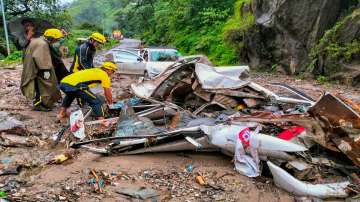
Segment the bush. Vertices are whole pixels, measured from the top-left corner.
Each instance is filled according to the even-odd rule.
[[[244,46],[244,41],[245,35],[251,27],[253,27],[255,20],[253,13],[252,13],[250,8],[252,0],[237,0],[235,3],[235,9],[234,14],[226,23],[224,27],[224,37],[227,44],[232,47],[235,48],[238,53],[239,53],[243,50]]]
[[[120,42],[118,40],[112,39],[108,39],[110,40],[106,40],[108,41],[104,44],[103,49],[109,49],[115,46],[116,44],[117,46]]]
[[[103,31],[101,30],[103,29],[94,24],[91,24],[87,22],[86,22],[84,23],[83,23],[79,26],[78,27],[79,30],[93,30],[99,32]]]
[[[340,40],[341,31],[342,32],[346,31],[347,27],[354,26],[352,19],[360,19],[360,9],[358,8],[345,17],[337,23],[334,27],[325,32],[324,36],[320,39],[318,43],[311,51],[309,56],[311,60],[307,70],[310,72],[318,73],[317,66],[320,58],[325,59],[326,65],[326,72],[319,72],[328,76],[341,70],[340,60],[345,63],[351,62],[354,59],[360,57],[360,40],[356,38],[348,38],[345,40]]]
[[[317,82],[317,83],[321,84],[325,84],[328,80],[326,76],[321,75],[317,76],[316,80]]]
[[[224,26],[233,13],[233,8],[231,5],[235,2],[232,0],[219,0],[209,1],[191,0],[185,1],[177,0],[170,2],[163,0],[157,0],[153,7],[144,7],[144,11],[149,13],[143,14],[139,14],[136,16],[148,16],[148,24],[143,25],[143,29],[138,31],[142,39],[149,45],[156,45],[175,46],[183,55],[206,54],[212,62],[218,65],[222,65],[235,64],[239,62],[235,48],[226,44],[224,40]],[[142,10],[140,8],[138,12]],[[154,25],[148,27],[148,25]],[[151,12],[148,11],[149,8]]]
[[[70,56],[73,56],[75,52],[76,47],[80,44],[81,44],[81,41],[78,40],[82,38],[85,39],[86,39],[94,32],[91,30],[73,30],[66,39],[64,45],[68,47]],[[114,39],[109,39],[103,47],[103,49],[108,49],[118,44],[120,42]]]
[[[4,60],[5,63],[11,63],[18,62],[22,61],[22,51],[16,51],[7,56]]]
[[[79,38],[88,38],[91,34],[94,31],[88,30],[72,30],[68,36],[65,40],[65,41],[64,45],[68,47],[69,49],[69,53],[72,57],[74,55],[76,47],[79,45]]]

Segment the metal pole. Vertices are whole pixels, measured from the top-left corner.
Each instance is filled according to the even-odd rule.
[[[102,33],[104,36],[105,32],[105,14],[104,12],[102,21],[103,27],[102,32],[104,33]]]
[[[10,50],[9,41],[7,27],[5,15],[4,5],[3,0],[0,0],[1,4],[2,15],[4,27],[5,36],[6,40],[7,52],[9,56],[10,54]]]

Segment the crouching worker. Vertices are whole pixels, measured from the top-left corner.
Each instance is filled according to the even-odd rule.
[[[112,103],[111,80],[110,79],[111,75],[116,71],[117,67],[113,62],[105,62],[101,68],[95,68],[83,70],[72,74],[67,76],[61,80],[59,87],[65,94],[65,98],[63,99],[62,106],[59,112],[58,117],[60,119],[67,117],[67,110],[76,98],[80,98],[89,104],[98,120],[104,119],[104,112],[101,99],[91,92],[89,89],[97,85],[101,85],[104,90],[104,94],[108,105]]]

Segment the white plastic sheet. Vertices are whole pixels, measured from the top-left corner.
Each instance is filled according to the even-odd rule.
[[[297,196],[311,196],[320,198],[324,199],[325,198],[344,198],[348,196],[348,194],[346,191],[346,187],[350,184],[348,181],[339,183],[319,184],[312,184],[303,182],[299,180],[292,176],[283,169],[268,161],[267,163],[270,169],[274,179],[275,184],[279,187]]]
[[[79,139],[82,140],[86,137],[85,133],[84,120],[84,116],[81,110],[80,110],[73,112],[70,116],[70,129],[74,136]]]
[[[212,67],[201,63],[197,63],[195,68],[196,74],[203,89],[213,89],[211,90],[220,89],[235,89],[240,88],[248,84],[249,82],[245,80],[241,80],[240,77],[249,72],[249,66],[240,66],[218,67]]]
[[[235,168],[240,174],[245,175],[249,177],[256,177],[260,175],[259,167],[258,162],[251,157],[246,154],[243,146],[241,142],[238,137],[239,132],[244,130],[247,127],[236,125],[230,125],[232,126],[224,125],[218,125],[214,126],[199,126],[205,133],[209,135],[210,142],[214,145],[219,147],[227,151],[235,154]],[[230,145],[235,145],[235,151],[233,151],[233,147]]]
[[[240,125],[223,125],[219,124],[214,126],[200,126],[201,130],[206,134],[207,134],[210,140],[210,143],[228,152],[235,154],[235,168],[240,174],[245,175],[249,177],[256,177],[260,175],[259,164],[259,158],[258,151],[261,150],[277,151],[292,152],[306,151],[307,149],[305,147],[274,137],[257,133],[249,130],[246,126]],[[245,147],[249,147],[251,156],[245,153]]]
[[[256,177],[260,175],[260,171],[259,166],[260,162],[258,152],[258,144],[255,140],[255,136],[257,135],[258,131],[257,131],[253,133],[248,129],[250,128],[245,127],[245,128],[241,130],[238,136],[236,136],[235,158],[235,169],[240,173],[249,177]],[[245,146],[249,146],[250,150],[251,156],[246,155],[244,147]],[[244,138],[242,137],[247,136]]]
[[[259,164],[259,159],[258,154],[256,151],[257,147],[250,148],[255,152],[252,152],[252,156],[247,155],[245,152],[242,141],[239,138],[239,132],[242,131],[247,130],[247,127],[236,125],[229,126],[225,125],[218,125],[214,126],[201,126],[201,128],[205,133],[209,135],[210,140],[211,144],[212,144],[232,153],[235,153],[235,168],[240,174],[245,175],[249,177],[256,177],[260,175]],[[231,151],[233,147],[230,145],[235,145],[235,151]]]
[[[143,98],[150,98],[151,94],[153,93],[157,86],[152,82],[146,81],[148,82],[145,82],[137,84],[131,84],[131,89],[134,94],[138,97]]]

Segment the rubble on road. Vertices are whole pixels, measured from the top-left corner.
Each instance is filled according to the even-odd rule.
[[[84,122],[85,136],[70,137],[70,146],[74,148],[83,148],[96,153],[105,154],[135,155],[143,153],[188,151],[201,152],[220,152],[234,158],[234,167],[238,173],[253,178],[264,176],[273,178],[277,186],[297,196],[307,196],[319,198],[344,198],[360,193],[359,177],[360,171],[360,112],[357,104],[345,99],[326,93],[318,101],[290,86],[282,84],[272,84],[287,91],[279,94],[251,81],[248,75],[249,68],[245,66],[233,67],[214,67],[190,62],[172,66],[153,80],[132,84],[133,97],[125,99],[110,107],[110,117],[106,120],[112,127],[105,128],[100,126],[101,121]],[[223,189],[213,189],[224,185],[207,183],[202,176],[191,173],[162,173],[144,172],[144,178],[158,187],[168,187],[172,197],[189,193],[187,191],[175,192],[174,186],[180,186],[182,190],[194,189],[182,184],[169,184],[166,179],[181,178],[182,182],[196,179],[200,185],[212,189],[212,193],[221,193]],[[101,192],[100,178],[93,173],[97,190]],[[123,190],[118,192],[139,197],[134,190]],[[205,192],[194,193],[194,199]]]
[[[135,95],[141,98],[150,98],[165,102],[169,102],[177,105],[182,108],[190,111],[197,115],[201,112],[206,111],[206,108],[210,108],[209,111],[214,112],[214,109],[235,109],[243,106],[246,108],[253,108],[257,106],[264,107],[278,107],[285,108],[287,104],[296,104],[308,106],[314,104],[313,100],[308,99],[308,96],[303,96],[293,91],[289,91],[293,97],[286,97],[280,96],[269,90],[249,80],[248,75],[248,67],[244,66],[232,67],[212,67],[202,64],[189,63],[178,65],[168,69],[161,74],[154,80],[147,81],[140,83],[131,85],[131,89]],[[204,74],[204,71],[212,73]]]
[[[360,112],[358,108],[353,108],[345,103],[339,98],[330,94],[325,94],[318,102],[315,106],[312,107],[309,111],[313,116],[317,117],[323,121],[323,123],[327,125],[327,133],[321,138],[325,139],[321,142],[326,142],[325,146],[329,145],[335,147],[340,151],[347,155],[347,157],[351,159],[356,166],[360,167]]]
[[[151,201],[156,202],[157,200],[157,195],[156,191],[150,188],[141,187],[137,188],[131,188],[128,187],[124,188],[118,188],[116,191],[117,193],[134,198],[144,200],[151,199]]]
[[[26,128],[24,123],[11,116],[6,112],[0,111],[0,145],[2,148],[13,147],[33,147],[38,146],[43,147],[46,143],[38,137],[37,136],[33,136],[30,131]]]
[[[31,136],[27,137],[15,135],[10,135],[3,133],[0,136],[0,145],[4,147],[33,147],[38,146],[40,147],[46,144],[44,141],[40,140],[40,138],[35,136]]]
[[[17,166],[9,167],[5,168],[0,170],[0,176],[5,175],[15,175],[19,174],[22,166],[20,165],[15,165]]]
[[[0,111],[0,134],[4,133],[8,134],[26,136],[30,135],[30,134],[27,130],[24,124],[20,121],[11,116],[7,113],[3,111]]]
[[[178,197],[186,196],[190,200],[195,200],[200,198],[200,196],[202,200],[214,200],[223,198],[227,196],[226,194],[233,191],[228,185],[228,181],[222,176],[217,176],[217,173],[206,173],[202,175],[187,172],[173,168],[168,171],[161,170],[145,170],[138,174],[146,181],[155,187],[153,188],[159,191],[164,190],[169,193],[167,200]],[[243,184],[243,188],[238,191],[242,192],[242,189],[246,190],[247,188]],[[228,201],[234,201],[230,198],[227,198]],[[201,179],[201,184],[197,179]]]

